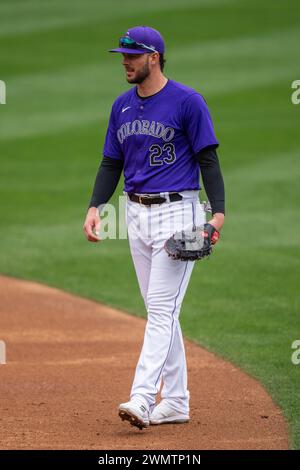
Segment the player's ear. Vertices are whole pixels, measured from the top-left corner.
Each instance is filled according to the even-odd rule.
[[[153,65],[156,63],[157,59],[159,59],[159,54],[156,52],[153,53],[152,52],[150,56],[151,62]]]

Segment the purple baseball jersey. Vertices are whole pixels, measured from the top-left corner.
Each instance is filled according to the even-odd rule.
[[[199,165],[194,155],[207,146],[212,145],[218,146],[211,117],[204,98],[193,89],[182,84],[169,79],[165,86],[157,93],[145,99],[140,98],[137,93],[137,86],[119,96],[113,104],[111,112],[103,150],[103,155],[124,161],[125,192],[156,193],[170,191],[176,192],[185,190],[200,189],[199,179],[200,175]]]

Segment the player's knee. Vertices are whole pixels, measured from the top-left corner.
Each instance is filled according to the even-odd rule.
[[[154,325],[164,325],[169,326],[170,322],[174,320],[177,316],[177,310],[172,301],[165,301],[161,299],[157,299],[155,296],[147,295],[147,304],[148,322]]]

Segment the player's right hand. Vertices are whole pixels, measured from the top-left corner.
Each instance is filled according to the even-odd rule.
[[[83,230],[86,237],[88,241],[93,242],[97,242],[101,240],[99,236],[100,230],[100,224],[101,222],[99,214],[98,208],[94,207],[90,207],[88,211],[86,217],[83,227]]]

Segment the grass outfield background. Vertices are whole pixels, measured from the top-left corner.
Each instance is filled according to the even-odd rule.
[[[221,240],[210,260],[196,265],[182,309],[181,320],[185,335],[237,364],[261,381],[284,411],[291,428],[291,447],[300,448],[300,367],[291,363],[291,343],[300,337],[299,304],[299,195],[300,107],[291,104],[291,82],[300,78],[299,64],[300,10],[298,1],[173,0],[144,3],[134,0],[105,2],[100,0],[2,1],[0,7],[0,32],[1,50],[0,77],[7,85],[7,105],[0,105],[1,223],[0,271],[9,275],[40,281],[126,310],[137,315],[145,314],[126,240],[90,244],[83,238],[82,225],[101,154],[110,108],[114,99],[130,87],[126,82],[120,56],[106,52],[129,27],[145,23],[162,31],[167,44],[165,76],[195,88],[205,96],[212,114],[220,144],[219,155],[226,185],[227,214]],[[113,200],[123,191],[120,183]]]

